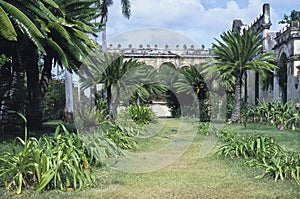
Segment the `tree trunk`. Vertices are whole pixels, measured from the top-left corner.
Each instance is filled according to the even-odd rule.
[[[72,75],[66,68],[65,73],[65,94],[66,98],[64,114],[64,121],[69,123],[73,123],[74,121],[74,109],[73,92],[73,88]]]
[[[102,49],[103,53],[106,53],[107,51],[107,44],[106,29],[106,19],[105,17],[104,22],[102,33]]]
[[[120,96],[120,89],[117,85],[116,93],[116,97],[112,104],[112,115],[115,115],[117,113],[117,109],[119,104]]]
[[[229,123],[236,122],[241,123],[241,117],[240,113],[241,103],[241,91],[242,81],[241,76],[238,76],[236,80],[235,88],[234,105]]]
[[[32,55],[27,57],[26,73],[27,79],[27,83],[28,99],[29,103],[27,108],[26,111],[26,116],[28,123],[28,128],[31,130],[36,130],[41,129],[43,116],[42,113],[42,95],[40,86],[39,81],[39,76],[38,59],[38,55],[33,45],[26,50],[30,50]]]
[[[109,113],[109,117],[112,118],[113,118],[113,108],[112,93],[112,87],[110,84],[107,88],[107,100],[109,111],[108,109]]]

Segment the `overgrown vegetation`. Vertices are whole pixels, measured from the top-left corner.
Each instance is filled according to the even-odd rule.
[[[285,128],[291,128],[294,130],[297,123],[300,118],[299,109],[296,104],[291,100],[288,101],[284,104],[278,101],[268,102],[261,100],[260,102],[259,100],[257,105],[251,108],[246,112],[245,113],[245,120],[250,120],[254,122],[262,123],[270,125],[275,125],[279,130],[283,130]]]
[[[155,114],[149,106],[145,105],[135,106],[137,105],[131,105],[127,108],[131,118],[135,122],[140,125],[146,125],[155,122],[156,118]]]
[[[52,119],[53,120],[62,119],[64,113],[65,101],[65,87],[63,81],[54,79],[50,82],[47,93],[45,95],[43,102],[43,120],[48,120]]]
[[[282,180],[291,179],[295,180],[300,186],[300,154],[295,152],[285,151],[281,146],[274,142],[273,138],[266,136],[262,135],[258,135],[245,137],[239,137],[232,134],[223,134],[222,140],[226,143],[220,147],[217,152],[218,153],[226,157],[232,157],[230,158],[241,157],[249,160],[244,163],[252,166],[256,166],[264,168],[264,173],[255,177],[257,178],[262,178],[266,176],[272,176],[276,182],[278,179]]]
[[[38,139],[32,137],[26,140],[18,138],[12,143],[6,143],[8,148],[0,158],[0,177],[1,186],[5,186],[6,190],[16,190],[19,195],[24,188],[35,188],[36,191],[40,191],[46,189],[57,189],[64,190],[68,188],[75,189],[93,185],[95,182],[94,170],[90,167],[89,159],[89,155],[84,143],[77,135],[69,133],[64,126],[59,125],[56,130],[53,137],[45,135]]]

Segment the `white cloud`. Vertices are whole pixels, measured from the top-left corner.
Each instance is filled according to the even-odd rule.
[[[228,1],[225,6],[221,6],[208,9],[205,9],[200,0],[186,0],[182,1],[176,0],[131,0],[132,8],[132,17],[128,20],[121,16],[120,2],[115,1],[113,6],[109,9],[108,35],[112,37],[131,30],[147,28],[151,27],[152,28],[171,29],[180,32],[198,43],[199,45],[204,44],[209,47],[213,41],[213,38],[217,38],[224,31],[231,29],[233,19],[240,19],[247,24],[251,23],[262,11],[262,6],[264,2],[261,0],[248,0],[248,6],[245,1],[243,6],[236,1]],[[270,0],[271,8],[271,18],[275,28],[280,28],[277,24],[279,20],[283,17],[283,14],[278,14],[279,4],[282,8],[282,1],[277,0],[273,1]],[[135,40],[140,40],[139,43],[143,42],[143,38],[139,35],[131,43],[138,42]],[[291,6],[296,5],[299,0],[290,0],[294,3],[283,3]],[[170,42],[172,41],[165,35],[161,35]],[[152,39],[144,38],[145,44]],[[174,40],[174,44],[176,44],[176,38],[172,37]],[[272,9],[272,2],[274,2],[274,9]],[[157,43],[153,40],[152,44]]]

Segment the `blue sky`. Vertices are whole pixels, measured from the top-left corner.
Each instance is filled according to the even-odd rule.
[[[108,43],[112,43],[115,47],[119,42],[123,46],[127,46],[132,43],[134,47],[143,44],[144,46],[158,44],[161,48],[166,44],[173,47],[178,44],[180,46],[184,44],[190,45],[193,44],[199,47],[203,44],[207,47],[210,47],[212,42],[224,31],[230,30],[234,19],[240,19],[246,24],[250,24],[262,11],[262,4],[269,3],[271,7],[271,20],[272,22],[271,31],[277,31],[284,27],[277,22],[282,19],[285,14],[289,14],[293,10],[300,10],[300,0],[244,0],[152,0],[131,0],[132,14],[131,18],[128,20],[121,15],[120,0],[114,0],[114,5],[110,7],[107,27]]]

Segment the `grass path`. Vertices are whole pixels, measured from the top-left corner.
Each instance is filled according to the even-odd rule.
[[[234,160],[220,158],[211,154],[201,159],[199,153],[205,136],[197,135],[189,147],[181,157],[171,164],[159,170],[143,173],[124,172],[109,168],[95,171],[99,182],[97,187],[80,191],[61,192],[55,191],[50,191],[42,193],[26,193],[20,198],[73,198],[93,198],[126,198],[130,199],[141,198],[221,198],[281,198],[285,199],[292,198],[300,198],[300,186],[293,181],[279,182],[275,182],[271,179],[266,178],[261,180],[255,179],[255,176],[261,174],[262,170],[255,168],[250,168],[242,163],[244,162],[238,159]],[[154,149],[163,144],[170,142],[174,140],[178,126],[178,120],[174,119],[167,119],[165,124],[158,134],[150,138],[139,140],[140,147],[137,151],[145,152]],[[299,143],[300,137],[294,136],[296,132],[290,133],[286,133],[293,135],[294,142]],[[273,129],[263,129],[267,133],[274,134]],[[242,127],[229,127],[232,131],[237,130]],[[249,133],[254,131],[249,126]],[[284,138],[284,142],[290,139]]]

